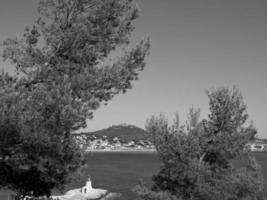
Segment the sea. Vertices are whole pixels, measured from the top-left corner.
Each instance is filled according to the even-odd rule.
[[[121,200],[137,200],[138,196],[136,194],[133,190],[141,181],[149,186],[152,182],[151,179],[152,175],[157,173],[161,164],[159,158],[155,152],[93,152],[87,154],[87,165],[85,169],[78,175],[76,175],[72,182],[66,186],[66,190],[81,187],[85,182],[89,175],[91,177],[93,188],[98,188],[107,189],[108,191],[117,193],[121,194],[121,197],[116,199]],[[267,153],[254,153],[255,156],[259,164],[261,165],[263,174],[267,181]],[[234,162],[236,165],[241,166],[246,162],[245,159],[240,158],[240,159]],[[0,200],[7,200],[6,192],[0,192]]]
[[[114,192],[122,194],[122,198],[119,200],[137,200],[138,198],[137,194],[133,190],[141,181],[148,186],[152,184],[152,176],[158,172],[161,165],[161,163],[156,153],[157,152],[95,152],[88,154],[86,171],[82,174],[90,174],[94,188],[102,188],[106,189],[111,192]],[[254,153],[255,158],[262,168],[262,171],[265,179],[267,182],[267,153]],[[238,167],[244,166],[247,162],[246,157],[239,157],[239,159],[233,161],[234,165]],[[73,185],[69,185],[70,188],[74,188],[78,186],[82,182],[78,181],[74,181]]]

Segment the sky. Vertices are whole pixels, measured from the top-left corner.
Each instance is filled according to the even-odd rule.
[[[139,40],[149,36],[151,40],[151,55],[146,59],[147,63],[145,70],[140,75],[139,80],[133,83],[133,88],[123,95],[116,96],[107,106],[103,106],[95,112],[93,120],[88,121],[88,126],[85,131],[92,131],[123,123],[135,125],[144,128],[146,120],[152,115],[156,115],[162,112],[172,121],[175,112],[179,112],[181,121],[185,121],[189,109],[192,105],[201,109],[202,117],[207,117],[208,109],[208,99],[205,91],[222,86],[231,88],[234,84],[241,90],[248,110],[249,118],[258,130],[258,136],[267,138],[267,123],[265,118],[267,111],[267,27],[267,1],[262,0],[142,0],[137,0],[141,11],[141,16],[136,22],[136,27],[131,40],[136,44]],[[26,25],[31,25],[38,15],[36,10],[37,0],[0,0],[0,40],[19,35]],[[12,70],[9,64],[0,61],[0,66]]]

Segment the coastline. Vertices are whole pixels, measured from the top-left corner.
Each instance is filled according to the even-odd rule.
[[[108,149],[109,150],[105,149],[94,149],[90,150],[85,150],[86,153],[155,153],[157,152],[156,149],[140,149],[142,150],[138,149],[116,149],[112,150]]]

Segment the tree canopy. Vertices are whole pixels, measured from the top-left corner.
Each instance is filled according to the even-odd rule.
[[[51,189],[57,187],[59,188],[66,183],[68,174],[76,170],[83,161],[82,154],[71,137],[72,132],[86,126],[86,119],[93,118],[93,113],[103,102],[107,102],[119,93],[123,93],[130,89],[132,81],[137,80],[140,72],[145,68],[145,58],[149,52],[150,44],[148,39],[140,41],[135,47],[130,48],[130,37],[135,27],[133,23],[138,17],[138,8],[133,0],[40,0],[38,6],[40,17],[32,26],[27,27],[20,38],[8,39],[3,42],[3,58],[15,66],[15,73],[1,72],[0,80],[0,186],[9,188],[18,192],[19,195],[31,195],[35,196],[50,195]],[[121,57],[115,58],[110,55],[117,50]]]
[[[162,165],[158,174],[153,176],[153,184],[151,189],[141,185],[136,188],[142,199],[149,200],[215,200],[260,200],[264,199],[264,180],[259,166],[254,158],[250,153],[245,151],[245,146],[248,141],[256,135],[256,129],[252,126],[245,123],[248,117],[245,105],[241,94],[238,89],[219,88],[208,92],[210,112],[207,120],[199,121],[199,110],[194,108],[190,109],[187,126],[179,126],[179,117],[177,117],[173,125],[169,125],[168,121],[162,114],[158,117],[154,116],[147,121],[147,130],[153,136],[159,156],[162,161]],[[239,168],[233,165],[232,161],[247,154],[247,161],[246,166]]]

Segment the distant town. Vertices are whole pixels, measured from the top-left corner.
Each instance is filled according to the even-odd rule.
[[[98,136],[90,134],[78,134],[74,136],[76,141],[80,148],[84,150],[85,151],[153,151],[155,150],[155,146],[151,141],[147,140],[138,140],[124,141],[121,139],[117,137],[111,138],[106,137],[108,136]],[[246,145],[246,149],[247,149],[253,152],[267,152],[267,140],[265,139],[256,139],[255,141],[251,142],[250,142]]]
[[[107,138],[107,136],[102,136],[98,137],[94,135],[88,134],[80,134],[74,136],[80,148],[86,151],[151,151],[155,150],[155,146],[153,145],[151,141],[145,140],[138,140],[124,141],[117,137],[111,138]]]
[[[114,125],[104,129],[93,132],[78,133],[73,135],[78,145],[85,151],[143,151],[155,151],[155,147],[151,141],[148,133],[144,130],[136,126],[128,124],[122,124],[118,125]]]
[[[255,141],[249,142],[246,146],[246,148],[253,152],[267,152],[267,139],[255,139]]]
[[[95,132],[83,133],[74,134],[74,137],[79,147],[85,151],[145,151],[155,151],[155,147],[149,138],[148,133],[144,130],[140,128],[133,125],[123,124],[118,125],[114,125],[105,129],[100,130]],[[262,139],[256,138],[255,140],[248,143],[244,148],[253,152],[267,152],[267,139]]]

